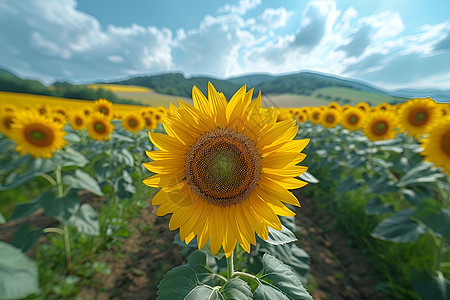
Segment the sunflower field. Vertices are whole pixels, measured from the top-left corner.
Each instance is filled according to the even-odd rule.
[[[379,279],[377,291],[390,299],[450,299],[450,105],[436,102],[430,98],[414,99],[395,105],[385,103],[372,107],[363,101],[353,106],[330,102],[329,106],[293,108],[263,107],[261,92],[256,96],[244,86],[229,100],[209,82],[207,96],[194,86],[192,90],[193,107],[182,101],[167,108],[114,104],[105,99],[89,102],[13,93],[0,93],[0,299],[140,299],[137,289],[126,296],[119,288],[106,296],[106,285],[118,285],[118,280],[108,283],[101,281],[113,272],[110,262],[122,263],[123,256],[118,249],[129,240],[135,254],[141,250],[136,237],[154,233],[148,256],[139,258],[140,262],[153,263],[169,256],[181,256],[180,263],[163,265],[146,284],[154,291],[144,298],[178,299],[325,299],[315,292],[311,271],[320,253],[306,253],[297,232],[302,231],[302,220],[294,217],[301,209],[302,198],[309,198],[327,211],[330,219],[357,247],[371,258],[373,268]],[[164,220],[162,230],[150,231],[155,224],[142,217],[143,210]],[[137,269],[124,267],[123,278],[143,278]],[[160,242],[167,232],[173,232],[173,242]],[[110,253],[112,257],[104,260],[103,253]]]

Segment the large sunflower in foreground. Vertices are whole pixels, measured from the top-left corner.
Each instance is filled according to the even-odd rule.
[[[397,119],[394,113],[388,111],[378,110],[380,111],[371,112],[367,114],[367,118],[363,130],[365,134],[370,140],[374,141],[381,140],[385,140],[394,138],[397,132],[396,129],[398,126]]]
[[[58,149],[62,149],[66,143],[63,137],[66,133],[62,129],[63,125],[57,123],[35,111],[23,111],[18,113],[11,128],[10,138],[15,141],[17,145],[16,150],[22,155],[27,154],[27,153],[36,158],[40,157],[45,158],[51,158],[54,152]]]
[[[433,163],[439,167],[443,167],[444,171],[450,175],[450,117],[446,117],[435,124],[435,125],[428,133],[427,137],[421,141],[422,145],[421,145],[424,150],[421,154],[425,156],[425,160]]]
[[[408,136],[414,136],[417,138],[419,137],[428,131],[441,116],[438,105],[430,98],[426,98],[424,99],[412,99],[405,103],[400,107],[398,115],[399,115],[400,124],[403,130],[408,132]]]
[[[261,94],[251,102],[253,89],[247,92],[245,86],[238,90],[229,102],[209,82],[207,99],[195,85],[192,91],[194,108],[179,99],[179,108],[171,104],[170,113],[162,121],[168,135],[157,133],[149,133],[150,139],[160,151],[148,151],[147,154],[153,161],[143,164],[147,169],[157,174],[142,181],[148,186],[162,188],[153,198],[152,205],[160,205],[156,213],[160,216],[172,213],[169,225],[170,230],[180,229],[180,238],[188,244],[195,236],[200,250],[209,239],[212,254],[217,253],[222,246],[227,258],[231,255],[237,242],[249,253],[251,244],[256,244],[255,232],[265,241],[268,237],[268,226],[281,231],[281,224],[278,216],[292,216],[296,215],[283,204],[300,205],[296,197],[287,190],[303,187],[307,183],[293,178],[305,172],[308,168],[296,165],[307,156],[301,152],[308,143],[310,139],[294,140],[298,129],[293,119],[276,123],[276,112],[262,114]]]

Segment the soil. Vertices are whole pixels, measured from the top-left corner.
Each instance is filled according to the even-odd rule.
[[[111,249],[102,251],[97,259],[107,263],[111,270],[110,274],[96,277],[92,282],[92,286],[84,287],[76,299],[156,299],[157,286],[165,273],[174,267],[182,264],[185,259],[180,253],[181,247],[172,242],[176,233],[168,229],[169,217],[155,217],[156,207],[152,206],[149,198],[148,208],[141,211],[140,216],[129,223],[129,227],[132,232],[131,236],[118,245]],[[388,300],[392,298],[378,293],[375,288],[376,280],[375,275],[363,252],[351,243],[345,235],[334,227],[333,223],[326,212],[319,212],[313,200],[304,198],[300,195],[302,207],[297,209],[296,223],[301,228],[297,233],[299,240],[298,244],[310,254],[310,273],[311,279],[308,285],[310,292],[315,300],[365,299]],[[55,225],[55,221],[44,215],[41,210],[26,218],[33,226],[50,226]],[[11,238],[14,229],[20,227],[23,221],[0,225],[0,240],[7,241]],[[105,199],[84,193],[83,200],[96,206]]]
[[[303,248],[310,256],[310,269],[309,271],[311,278],[309,286],[314,286],[311,281],[316,282],[315,286],[310,292],[315,300],[367,299],[378,300],[388,300],[393,299],[386,295],[379,294],[375,287],[377,282],[376,275],[368,260],[368,257],[358,248],[354,244],[351,240],[335,227],[329,213],[325,211],[322,212],[318,210],[314,200],[297,195],[300,200],[302,207],[296,209],[296,223],[301,229],[297,234],[299,241],[299,246]]]

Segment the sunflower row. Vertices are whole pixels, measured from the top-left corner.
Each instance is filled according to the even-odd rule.
[[[436,166],[441,167],[450,174],[450,103],[437,103],[430,98],[415,98],[403,103],[392,105],[385,103],[372,107],[363,101],[354,106],[347,105],[341,106],[335,102],[331,102],[328,106],[312,107],[305,107],[298,109],[282,109],[278,111],[278,121],[293,118],[300,124],[308,121],[316,125],[321,125],[326,128],[332,128],[339,125],[351,131],[362,130],[367,137],[372,141],[393,139],[399,133],[405,133],[419,140],[423,149],[422,154],[426,161],[433,162]]]
[[[62,149],[66,143],[64,137],[66,133],[63,129],[68,123],[74,130],[82,130],[86,129],[90,138],[101,141],[105,140],[109,140],[111,134],[114,130],[114,125],[111,121],[115,119],[120,120],[123,128],[135,134],[144,129],[151,130],[155,129],[167,112],[165,108],[161,107],[156,108],[152,107],[130,110],[114,109],[112,103],[104,99],[99,99],[92,104],[81,108],[75,108],[70,106],[62,107],[64,106],[51,107],[46,104],[34,105],[36,106],[19,107],[8,105],[0,107],[0,132],[12,140],[17,144],[16,150],[23,155],[27,153],[34,157],[50,158],[57,149]]]

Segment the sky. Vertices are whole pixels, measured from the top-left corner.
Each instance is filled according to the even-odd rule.
[[[388,90],[403,88],[421,88],[450,89],[450,0],[310,0],[235,0],[231,1],[205,0],[196,1],[156,0],[0,0],[0,67],[5,68],[24,78],[38,79],[47,84],[62,80],[79,83],[125,79],[133,76],[150,75],[171,72],[180,72],[187,76],[206,75],[218,78],[226,78],[251,73],[281,74],[314,71],[367,82]]]

